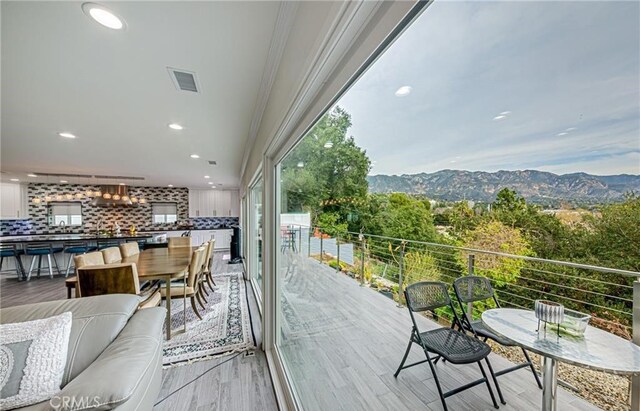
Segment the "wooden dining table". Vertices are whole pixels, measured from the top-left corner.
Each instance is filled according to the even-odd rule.
[[[197,247],[177,247],[175,248],[156,248],[144,250],[139,254],[123,258],[122,263],[135,263],[137,268],[138,276],[140,282],[161,280],[165,282],[166,292],[167,297],[171,295],[171,281],[177,279],[185,279],[188,273],[189,266],[191,261],[192,253]],[[171,328],[171,298],[166,298],[167,317],[166,318],[166,337],[168,341],[175,333]],[[183,304],[183,313],[184,319],[182,332],[186,332],[186,287],[183,287],[185,293]],[[67,282],[68,289],[78,287],[71,277]]]
[[[191,261],[192,253],[197,247],[177,247],[173,248],[156,248],[144,250],[139,254],[123,258],[122,263],[135,263],[137,268],[138,276],[140,282],[146,281],[161,280],[165,282],[166,292],[166,296],[171,296],[171,280],[178,279],[185,279],[188,273],[188,269]],[[167,340],[171,339],[173,332],[171,328],[171,298],[167,297],[166,302],[167,313],[166,322],[166,336]],[[184,320],[182,333],[186,331],[186,287],[183,287],[184,292],[183,311]]]

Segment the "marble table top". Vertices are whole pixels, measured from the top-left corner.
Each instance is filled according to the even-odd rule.
[[[482,320],[486,327],[496,333],[512,341],[516,344],[532,352],[564,362],[596,370],[617,374],[628,374],[640,375],[640,346],[615,335],[588,325],[583,337],[576,337],[562,333],[558,335],[549,324],[546,333],[541,325],[541,330],[537,332],[538,322],[533,311],[517,309],[499,308],[485,311],[482,315]]]

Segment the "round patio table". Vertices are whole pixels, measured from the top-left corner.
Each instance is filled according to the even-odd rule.
[[[498,308],[485,311],[482,315],[482,321],[488,329],[522,347],[543,357],[543,386],[542,411],[556,411],[558,360],[574,365],[615,374],[628,375],[640,375],[640,347],[631,342],[605,331],[589,326],[582,337],[575,337],[561,332],[559,336],[554,326],[549,325],[545,331],[543,324],[538,331],[538,321],[533,311],[507,308]]]

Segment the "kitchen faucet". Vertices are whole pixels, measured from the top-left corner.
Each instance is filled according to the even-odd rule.
[[[96,232],[98,236],[100,233],[101,228],[103,223],[103,219],[101,218],[97,221],[96,226]]]

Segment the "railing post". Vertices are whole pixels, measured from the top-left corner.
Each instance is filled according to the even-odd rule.
[[[640,279],[636,279],[633,284],[633,288],[632,325],[633,343],[640,346]],[[633,376],[631,380],[631,393],[630,397],[631,401],[631,411],[640,411],[640,376]]]
[[[469,277],[474,275],[475,261],[475,257],[473,254],[469,254],[468,257],[468,273]],[[473,319],[473,302],[468,302],[467,305],[467,312],[469,317],[469,321]],[[469,282],[468,287],[468,296],[472,296],[472,286],[471,282]]]
[[[398,307],[402,307],[403,289],[403,271],[404,253],[405,243],[406,242],[402,241],[399,252],[399,257],[398,264],[399,262],[398,293]]]
[[[323,260],[323,234],[324,233],[320,232],[320,260],[321,264]]]
[[[340,264],[340,248],[339,237],[336,236],[337,257],[337,270],[338,272],[341,271]]]
[[[364,272],[365,262],[366,250],[365,252],[366,242],[365,237],[361,235],[361,256],[360,277],[360,286],[364,285]]]
[[[308,229],[308,257],[310,257],[311,253],[311,248],[312,230],[310,226]]]

